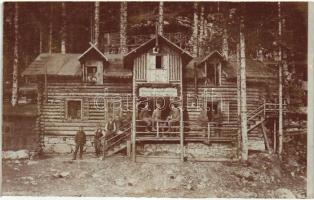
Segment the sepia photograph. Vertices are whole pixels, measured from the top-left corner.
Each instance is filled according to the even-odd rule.
[[[8,1],[2,3],[2,148],[2,196],[117,197],[197,198],[307,198],[310,181],[307,175],[308,147],[308,2],[300,2],[144,1],[98,1],[94,2],[66,1],[46,1],[20,2]]]

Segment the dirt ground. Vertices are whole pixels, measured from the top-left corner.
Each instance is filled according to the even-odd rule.
[[[85,155],[83,160],[71,161],[71,155],[54,155],[38,160],[3,160],[3,195],[60,196],[131,196],[136,197],[140,196],[147,197],[216,197],[287,198],[305,198],[306,178],[305,174],[306,164],[300,160],[298,155],[283,157],[283,162],[279,162],[277,157],[264,153],[255,153],[249,155],[249,162],[245,165],[238,162],[234,163],[226,162],[189,162],[169,164],[134,163],[126,157],[120,156],[114,156],[103,161],[91,155]]]

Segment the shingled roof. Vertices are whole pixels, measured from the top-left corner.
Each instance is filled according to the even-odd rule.
[[[55,54],[42,53],[22,72],[22,76],[32,76],[45,75],[46,68],[47,66],[47,75],[60,76],[81,76],[81,65],[79,60],[80,54],[61,54],[53,53]],[[104,76],[109,77],[128,78],[132,76],[132,69],[124,68],[123,59],[123,54],[103,54],[106,58],[108,62],[104,68]]]
[[[64,76],[79,76],[81,72],[80,65],[78,58],[81,54],[67,54],[55,53],[51,54],[47,53],[42,53],[22,72],[22,76],[30,76],[45,75],[46,70],[47,68],[47,75]]]
[[[248,80],[253,80],[253,78],[256,82],[258,80],[262,81],[266,79],[272,78],[276,78],[277,76],[277,70],[270,67],[264,63],[253,59],[247,58],[246,61],[246,75]],[[223,59],[222,55],[217,51],[214,51],[209,54],[205,56],[194,58],[189,62],[186,68],[185,77],[188,78],[194,78],[196,71],[198,79],[199,78],[204,78],[205,75],[203,71],[199,66],[201,66],[206,60],[211,59],[211,57],[216,55],[222,58]],[[228,61],[222,60],[222,71],[224,75],[225,75],[227,79],[236,79],[237,77],[237,71],[238,63],[234,60],[230,60]],[[197,66],[196,69],[195,68],[194,70],[195,66]]]

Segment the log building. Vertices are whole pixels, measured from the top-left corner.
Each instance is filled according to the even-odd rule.
[[[88,135],[86,151],[93,151],[93,135],[98,124],[104,127],[108,117],[124,116],[128,114],[132,115],[129,127],[124,129],[122,134],[117,135],[108,140],[107,156],[124,151],[135,161],[149,160],[153,162],[162,159],[170,162],[174,161],[193,160],[203,161],[214,160],[237,160],[240,155],[241,138],[239,120],[239,112],[237,79],[238,59],[223,57],[219,51],[214,51],[205,56],[193,58],[190,54],[163,36],[157,35],[125,54],[105,54],[94,45],[81,54],[44,53],[39,55],[22,74],[27,84],[37,84],[37,89],[38,128],[42,146],[46,152],[71,152],[74,148],[74,136],[80,125]],[[269,149],[271,133],[265,125],[269,118],[275,119],[278,110],[278,106],[274,97],[277,93],[277,71],[273,68],[258,60],[246,59],[248,125],[249,149],[262,150]],[[161,105],[161,119],[155,123],[156,130],[146,131],[144,122],[139,119],[139,113],[147,103],[151,114],[156,107],[156,103]],[[180,120],[168,130],[167,118],[170,114],[172,103],[180,112]],[[203,107],[205,107],[208,123],[200,125],[198,117]],[[219,121],[213,118],[219,114]]]

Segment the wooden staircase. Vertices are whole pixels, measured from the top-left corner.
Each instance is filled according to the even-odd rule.
[[[105,139],[104,144],[104,158],[107,157],[109,157],[127,148],[127,141],[130,141],[131,132],[131,128],[129,127],[125,129],[121,132],[121,133]]]
[[[266,102],[264,102],[254,110],[252,112],[248,113],[247,120],[248,126],[247,124],[248,130],[247,128],[248,138],[249,140],[257,136],[250,133],[260,127],[263,134],[256,137],[263,137],[265,145],[267,150],[270,151],[270,147],[269,143],[270,143],[269,139],[267,135],[268,130],[266,127],[264,122],[269,118],[272,117],[276,117],[278,116],[279,108],[279,104]],[[286,112],[286,106],[284,103],[283,108],[283,112]],[[239,132],[240,134],[240,130],[239,128]]]

